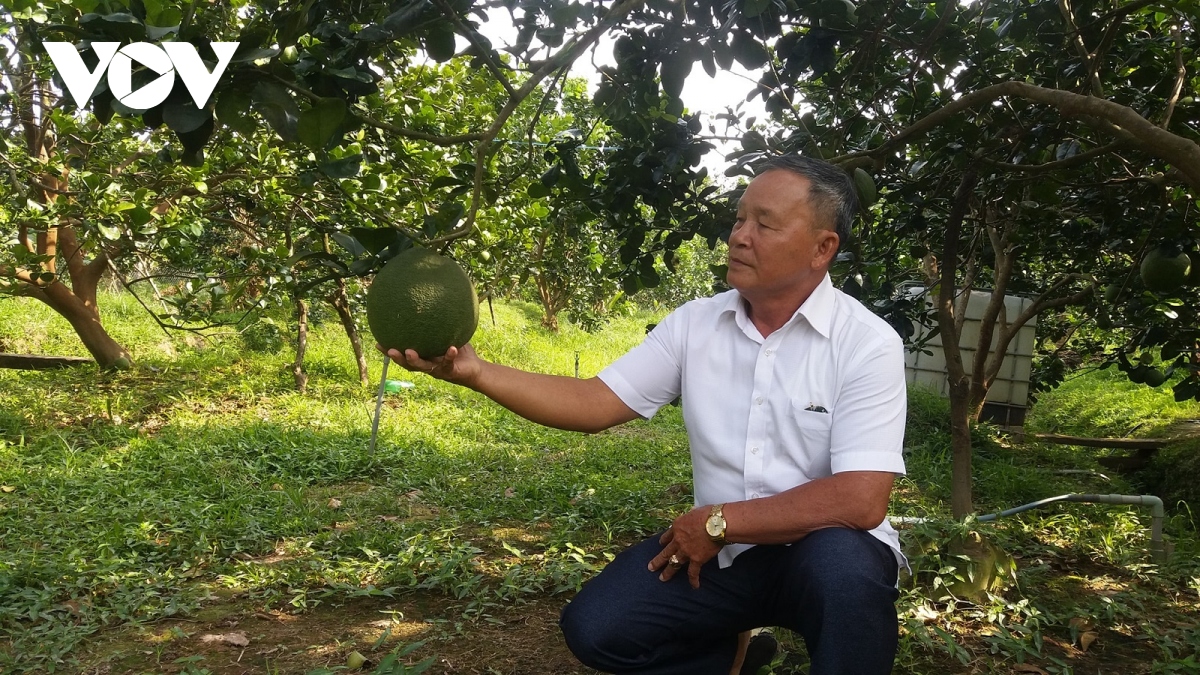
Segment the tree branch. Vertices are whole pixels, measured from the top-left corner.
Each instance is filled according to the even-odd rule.
[[[1178,23],[1172,27],[1172,35],[1175,47],[1176,79],[1172,93],[1169,99],[1164,117],[1159,126],[1163,131],[1167,129],[1177,103],[1180,97],[1186,77],[1186,70],[1182,55],[1182,37]]]
[[[210,215],[206,217],[208,220],[223,223],[232,226],[257,243],[261,245],[266,245],[266,243],[258,234],[254,232],[250,225],[235,219]]]
[[[642,4],[643,0],[623,0],[611,8],[605,18],[583,34],[574,36],[566,45],[534,71],[499,112],[490,127],[477,142],[474,153],[475,159],[474,185],[469,211],[461,224],[446,234],[429,241],[430,246],[460,238],[471,232],[480,206],[484,170],[486,165],[485,158],[494,140],[517,108],[549,75],[569,66],[585,50],[612,26],[636,7]]]
[[[1068,29],[1067,34],[1068,38],[1075,47],[1088,73],[1088,79],[1092,94],[1099,97],[1104,96],[1103,88],[1099,78],[1098,67],[1094,61],[1092,56],[1085,44],[1074,17],[1074,13],[1071,4],[1071,0],[1059,0],[1058,4]]]
[[[989,86],[966,95],[927,115],[895,135],[876,148],[847,154],[833,159],[833,163],[842,164],[865,157],[882,159],[890,152],[903,146],[961,112],[990,102],[1004,96],[1013,96],[1055,107],[1064,117],[1080,119],[1107,132],[1128,133],[1144,152],[1168,162],[1180,171],[1186,182],[1194,188],[1200,190],[1200,144],[1155,126],[1131,108],[1111,101],[1060,90],[1045,88],[1023,82],[1011,81]],[[1104,123],[1114,125],[1110,129]]]
[[[941,328],[942,346],[946,359],[948,375],[952,387],[961,387],[966,379],[966,375],[959,346],[959,333],[954,330],[955,322],[954,302],[958,247],[962,223],[969,208],[970,199],[978,176],[974,170],[968,170],[963,176],[953,198],[951,210],[948,216],[941,269],[941,279],[939,283],[938,321]]]
[[[424,141],[443,147],[448,147],[481,140],[487,136],[484,132],[476,132],[451,136],[445,136],[406,129],[373,118],[357,111],[352,110],[351,114],[360,121],[368,125],[376,127],[405,138]]]
[[[491,50],[484,46],[481,36],[474,28],[462,20],[444,0],[434,0],[439,10],[453,22],[471,43],[479,53],[479,57],[488,69],[512,98],[516,93],[508,79],[493,60]]]
[[[1084,164],[1097,157],[1111,153],[1125,145],[1124,141],[1115,141],[1106,145],[1097,147],[1077,154],[1067,158],[1039,164],[1014,164],[993,160],[982,156],[976,157],[979,161],[991,167],[1003,170],[1040,174],[1073,167],[1079,165]]]

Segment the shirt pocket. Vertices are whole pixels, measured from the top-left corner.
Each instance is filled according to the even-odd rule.
[[[807,409],[813,407],[807,400],[793,399],[791,403],[791,412],[800,439],[806,453],[812,455],[829,452],[830,446],[830,441],[832,422],[832,414],[828,412],[820,412]]]
[[[800,472],[806,481],[831,475],[831,459],[830,454],[832,414],[806,410],[813,405],[808,397],[791,399],[789,420],[785,422],[787,429],[784,453],[788,454],[788,459]]]

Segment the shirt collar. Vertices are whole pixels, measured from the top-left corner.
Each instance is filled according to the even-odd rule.
[[[811,326],[827,339],[831,337],[831,326],[836,298],[830,277],[827,272],[822,280],[798,310],[797,313],[803,315]]]
[[[828,340],[831,334],[831,324],[834,311],[835,295],[830,277],[827,272],[822,280],[792,317],[785,325],[789,325],[795,321],[797,316],[803,316],[808,323],[819,333]],[[740,326],[748,321],[742,297],[736,290],[728,292],[721,313],[733,312]]]

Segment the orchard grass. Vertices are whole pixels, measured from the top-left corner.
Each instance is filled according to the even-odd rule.
[[[360,388],[347,342],[335,317],[315,324],[308,349],[308,393],[294,391],[286,313],[241,334],[235,328],[165,334],[129,295],[107,294],[100,299],[107,326],[136,359],[134,370],[109,374],[87,367],[53,372],[0,372],[0,672],[308,672],[340,667],[355,649],[369,657],[376,672],[589,672],[572,662],[553,626],[558,608],[624,546],[661,529],[691,504],[690,468],[680,409],[668,406],[657,417],[591,436],[548,430],[521,420],[471,392],[394,368],[388,375],[415,385],[386,400],[376,450],[369,452],[375,386]],[[1009,673],[1020,663],[1051,673],[1200,672],[1200,568],[1195,523],[1187,508],[1173,508],[1167,529],[1176,552],[1167,566],[1152,565],[1147,552],[1149,513],[1135,508],[1066,504],[991,523],[949,524],[949,429],[946,403],[928,392],[912,391],[906,454],[909,475],[898,480],[891,513],[930,519],[902,533],[905,539],[945,540],[964,528],[980,532],[1016,557],[1019,584],[974,603],[945,598],[945,585],[966,568],[950,554],[909,550],[919,581],[902,586],[899,673]],[[635,343],[661,314],[614,317],[591,335],[564,322],[557,336],[540,327],[538,307],[497,302],[494,324],[485,304],[475,344],[482,354],[506,364],[563,375],[590,377]],[[1016,445],[992,427],[976,428],[976,507],[982,514],[1064,492],[1138,492],[1121,476],[1059,475],[1053,469],[1098,469],[1094,453],[1058,446]],[[1199,416],[1197,409],[1093,373],[1041,398],[1030,426],[1067,433],[1122,434]],[[11,352],[86,356],[66,323],[32,300],[0,299],[0,350]],[[800,642],[788,634],[774,672],[807,672]],[[202,638],[240,632],[250,641],[246,648]],[[377,385],[383,363],[372,350],[371,375]]]

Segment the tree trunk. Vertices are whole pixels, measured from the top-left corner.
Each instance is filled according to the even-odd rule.
[[[961,519],[972,513],[972,446],[970,433],[972,380],[966,370],[960,349],[961,326],[954,302],[959,255],[958,250],[963,221],[969,209],[970,198],[977,179],[975,171],[967,171],[956,191],[948,219],[943,249],[938,292],[938,318],[943,349],[946,358],[951,410],[951,452],[952,456],[951,501],[952,513],[955,519]],[[959,315],[965,313],[965,305],[958,311]]]
[[[16,276],[17,294],[34,298],[46,304],[68,321],[101,369],[127,369],[133,364],[129,353],[108,334],[101,323],[97,302],[97,287],[108,265],[107,253],[97,249],[90,261],[85,261],[85,250],[75,229],[75,222],[63,217],[56,224],[18,223],[18,244],[34,254],[48,257],[38,269],[4,268],[0,273]],[[55,135],[51,130],[53,122],[45,97],[36,94],[49,88],[49,83],[41,81],[30,65],[34,58],[34,37],[18,24],[16,36],[17,52],[15,66],[8,74],[17,100],[17,120],[22,129],[28,155],[48,167],[55,152]],[[68,189],[68,169],[64,166],[59,174],[33,172],[26,191],[17,186],[27,199],[40,204],[52,204],[59,192]],[[70,280],[69,287],[58,278],[47,283],[38,278],[45,271]],[[10,169],[12,180],[18,180],[18,175]]]
[[[296,355],[293,367],[293,374],[298,391],[305,394],[308,376],[304,369],[304,360],[307,346],[308,326],[308,308],[306,302],[301,298],[295,298],[297,313],[298,327],[297,338]]]
[[[361,340],[354,317],[351,311],[345,280],[338,278],[337,283],[337,288],[327,299],[337,313],[352,347],[358,368],[359,380],[363,387],[370,386],[368,367]]]
[[[535,278],[539,297],[543,306],[543,311],[542,325],[556,333],[559,329],[557,315],[563,308],[565,304],[560,297],[564,294],[554,292],[551,283],[540,274]]]
[[[40,295],[34,294],[69,322],[86,348],[102,370],[127,369],[131,367],[132,361],[130,354],[108,334],[101,322],[98,308],[93,304],[87,303],[80,299],[79,295],[60,282],[56,281],[43,289]]]
[[[972,415],[968,400],[969,395],[963,386],[956,387],[952,385],[950,394],[951,414],[951,450],[952,460],[951,505],[953,517],[957,520],[962,520],[974,511],[972,495],[972,455],[973,451],[970,430]]]

